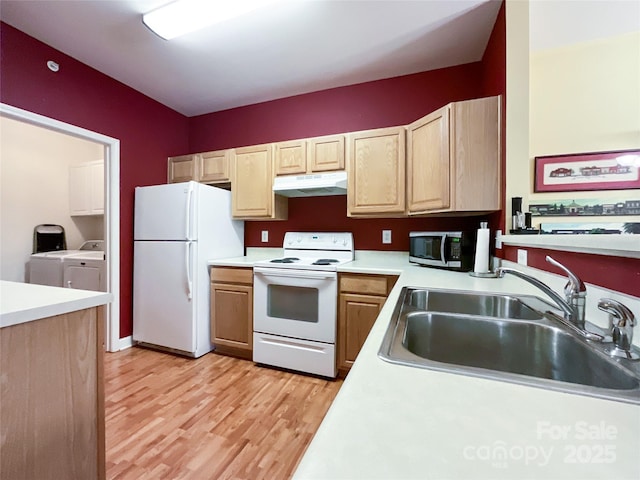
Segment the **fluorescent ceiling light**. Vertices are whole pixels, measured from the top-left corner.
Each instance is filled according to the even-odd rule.
[[[245,14],[273,3],[279,0],[177,0],[143,15],[143,22],[154,32],[161,37],[168,40]]]

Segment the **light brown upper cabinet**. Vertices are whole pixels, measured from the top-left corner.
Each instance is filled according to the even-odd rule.
[[[388,217],[405,215],[405,127],[393,127],[352,133],[348,137],[348,212],[348,216],[354,217],[361,216],[371,216]]]
[[[344,170],[345,146],[344,135],[331,135],[321,137],[277,143],[275,145],[275,175],[307,174],[320,172]]]
[[[273,193],[274,168],[273,163],[273,144],[267,144],[234,149],[231,160],[232,168],[232,214],[234,218],[251,219],[286,219],[288,203],[286,197],[282,197]]]
[[[230,149],[195,154],[172,157],[168,158],[168,183],[175,183],[188,181],[192,180],[207,184],[230,183],[230,159],[232,150]]]
[[[176,183],[185,182],[193,180],[196,180],[196,155],[180,155],[182,156],[170,157],[168,159],[168,183]]]
[[[307,152],[305,140],[297,140],[293,141],[275,143],[275,175],[305,174],[307,170]]]
[[[308,168],[308,172],[318,172],[344,170],[345,166],[345,139],[344,135],[331,135],[320,137],[312,138],[307,141],[308,147],[308,156],[307,160]]]
[[[227,148],[226,150],[212,151],[199,154],[196,156],[197,170],[197,181],[204,183],[230,183],[230,161],[232,150]]]
[[[407,159],[407,190],[408,214],[413,215],[444,212],[486,212],[500,210],[500,97],[489,97],[480,99],[452,103],[418,120],[407,127],[408,146]]]

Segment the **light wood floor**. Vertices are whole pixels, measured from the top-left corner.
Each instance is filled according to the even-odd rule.
[[[105,354],[106,451],[107,479],[176,479],[206,480],[211,479],[286,479],[290,477],[342,383],[256,366],[253,362],[212,354],[193,360],[139,348],[131,348],[121,352]]]

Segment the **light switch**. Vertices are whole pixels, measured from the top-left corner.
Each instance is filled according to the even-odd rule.
[[[261,242],[266,243],[268,242],[268,236],[269,232],[265,230],[261,232]]]
[[[385,244],[391,244],[392,242],[392,231],[390,230],[383,230],[382,233],[382,243]]]

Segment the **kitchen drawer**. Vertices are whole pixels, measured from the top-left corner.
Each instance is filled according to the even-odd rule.
[[[395,283],[398,277],[389,275],[376,275],[354,274],[340,274],[340,292],[347,292],[387,296]]]
[[[253,283],[253,269],[249,267],[245,268],[241,267],[240,268],[228,267],[213,267],[211,270],[211,282],[221,283],[238,283],[252,285]]]

